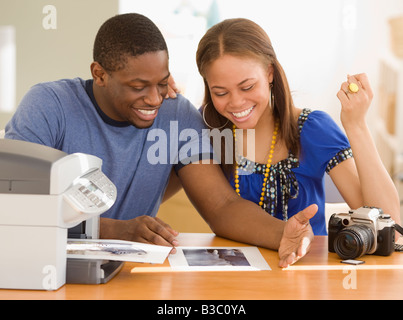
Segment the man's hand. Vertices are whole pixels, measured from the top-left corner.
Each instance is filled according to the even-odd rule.
[[[318,209],[317,205],[313,204],[298,213],[289,219],[286,223],[278,252],[280,258],[279,267],[285,268],[294,263],[304,256],[309,251],[310,245],[313,240],[314,235],[311,227],[309,221],[316,213]]]
[[[180,245],[179,244],[176,237],[179,233],[171,228],[170,226],[157,217],[152,217],[143,215],[130,220],[118,220],[106,218],[101,218],[100,238],[107,239],[117,239],[166,246],[170,246],[174,247]],[[171,253],[175,253],[177,249],[173,248]]]

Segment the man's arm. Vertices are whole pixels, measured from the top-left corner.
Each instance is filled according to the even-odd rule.
[[[307,253],[313,238],[313,233],[308,220],[313,217],[317,210],[317,205],[312,205],[295,215],[286,222],[275,218],[268,214],[257,205],[238,196],[225,178],[219,166],[214,164],[190,164],[179,170],[179,178],[190,200],[201,215],[217,235],[234,240],[279,251],[280,260],[279,267],[285,267],[294,263]],[[176,239],[178,233],[162,220],[148,216],[141,216],[130,220],[120,220],[101,218],[101,238],[114,238],[175,247],[179,245]]]
[[[238,241],[245,242],[272,249],[278,249],[284,228],[285,222],[275,218],[268,214],[257,205],[238,196],[234,191],[226,179],[218,165],[212,164],[190,164],[179,170],[179,177],[186,193],[192,203],[208,224],[213,231],[217,235]]]

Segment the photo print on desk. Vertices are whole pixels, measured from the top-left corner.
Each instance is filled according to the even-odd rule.
[[[184,271],[248,271],[271,270],[271,268],[261,254],[257,247],[178,247],[176,255],[170,255],[168,258],[172,269]]]
[[[189,266],[251,266],[243,253],[243,252],[238,249],[182,249],[187,261]]]

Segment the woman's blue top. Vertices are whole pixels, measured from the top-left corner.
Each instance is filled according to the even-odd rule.
[[[352,153],[348,139],[339,127],[328,114],[322,111],[312,111],[308,109],[304,109],[299,117],[300,151],[299,159],[289,152],[289,157],[271,166],[266,191],[266,195],[263,207],[267,212],[280,219],[286,220],[305,208],[314,203],[318,205],[318,212],[310,221],[315,235],[326,235],[324,174],[329,172],[335,166],[345,160],[352,157]],[[253,162],[238,155],[237,160],[239,168],[240,192],[241,197],[259,204],[265,170],[266,165]],[[231,177],[231,184],[234,188],[234,181]]]

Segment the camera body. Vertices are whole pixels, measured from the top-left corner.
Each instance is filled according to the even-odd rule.
[[[366,254],[371,254],[384,256],[388,256],[394,251],[395,237],[395,222],[388,214],[384,214],[380,208],[372,207],[362,207],[355,210],[351,210],[347,213],[341,213],[333,214],[329,220],[328,235],[328,246],[329,252],[335,252],[343,259],[354,259]]]

